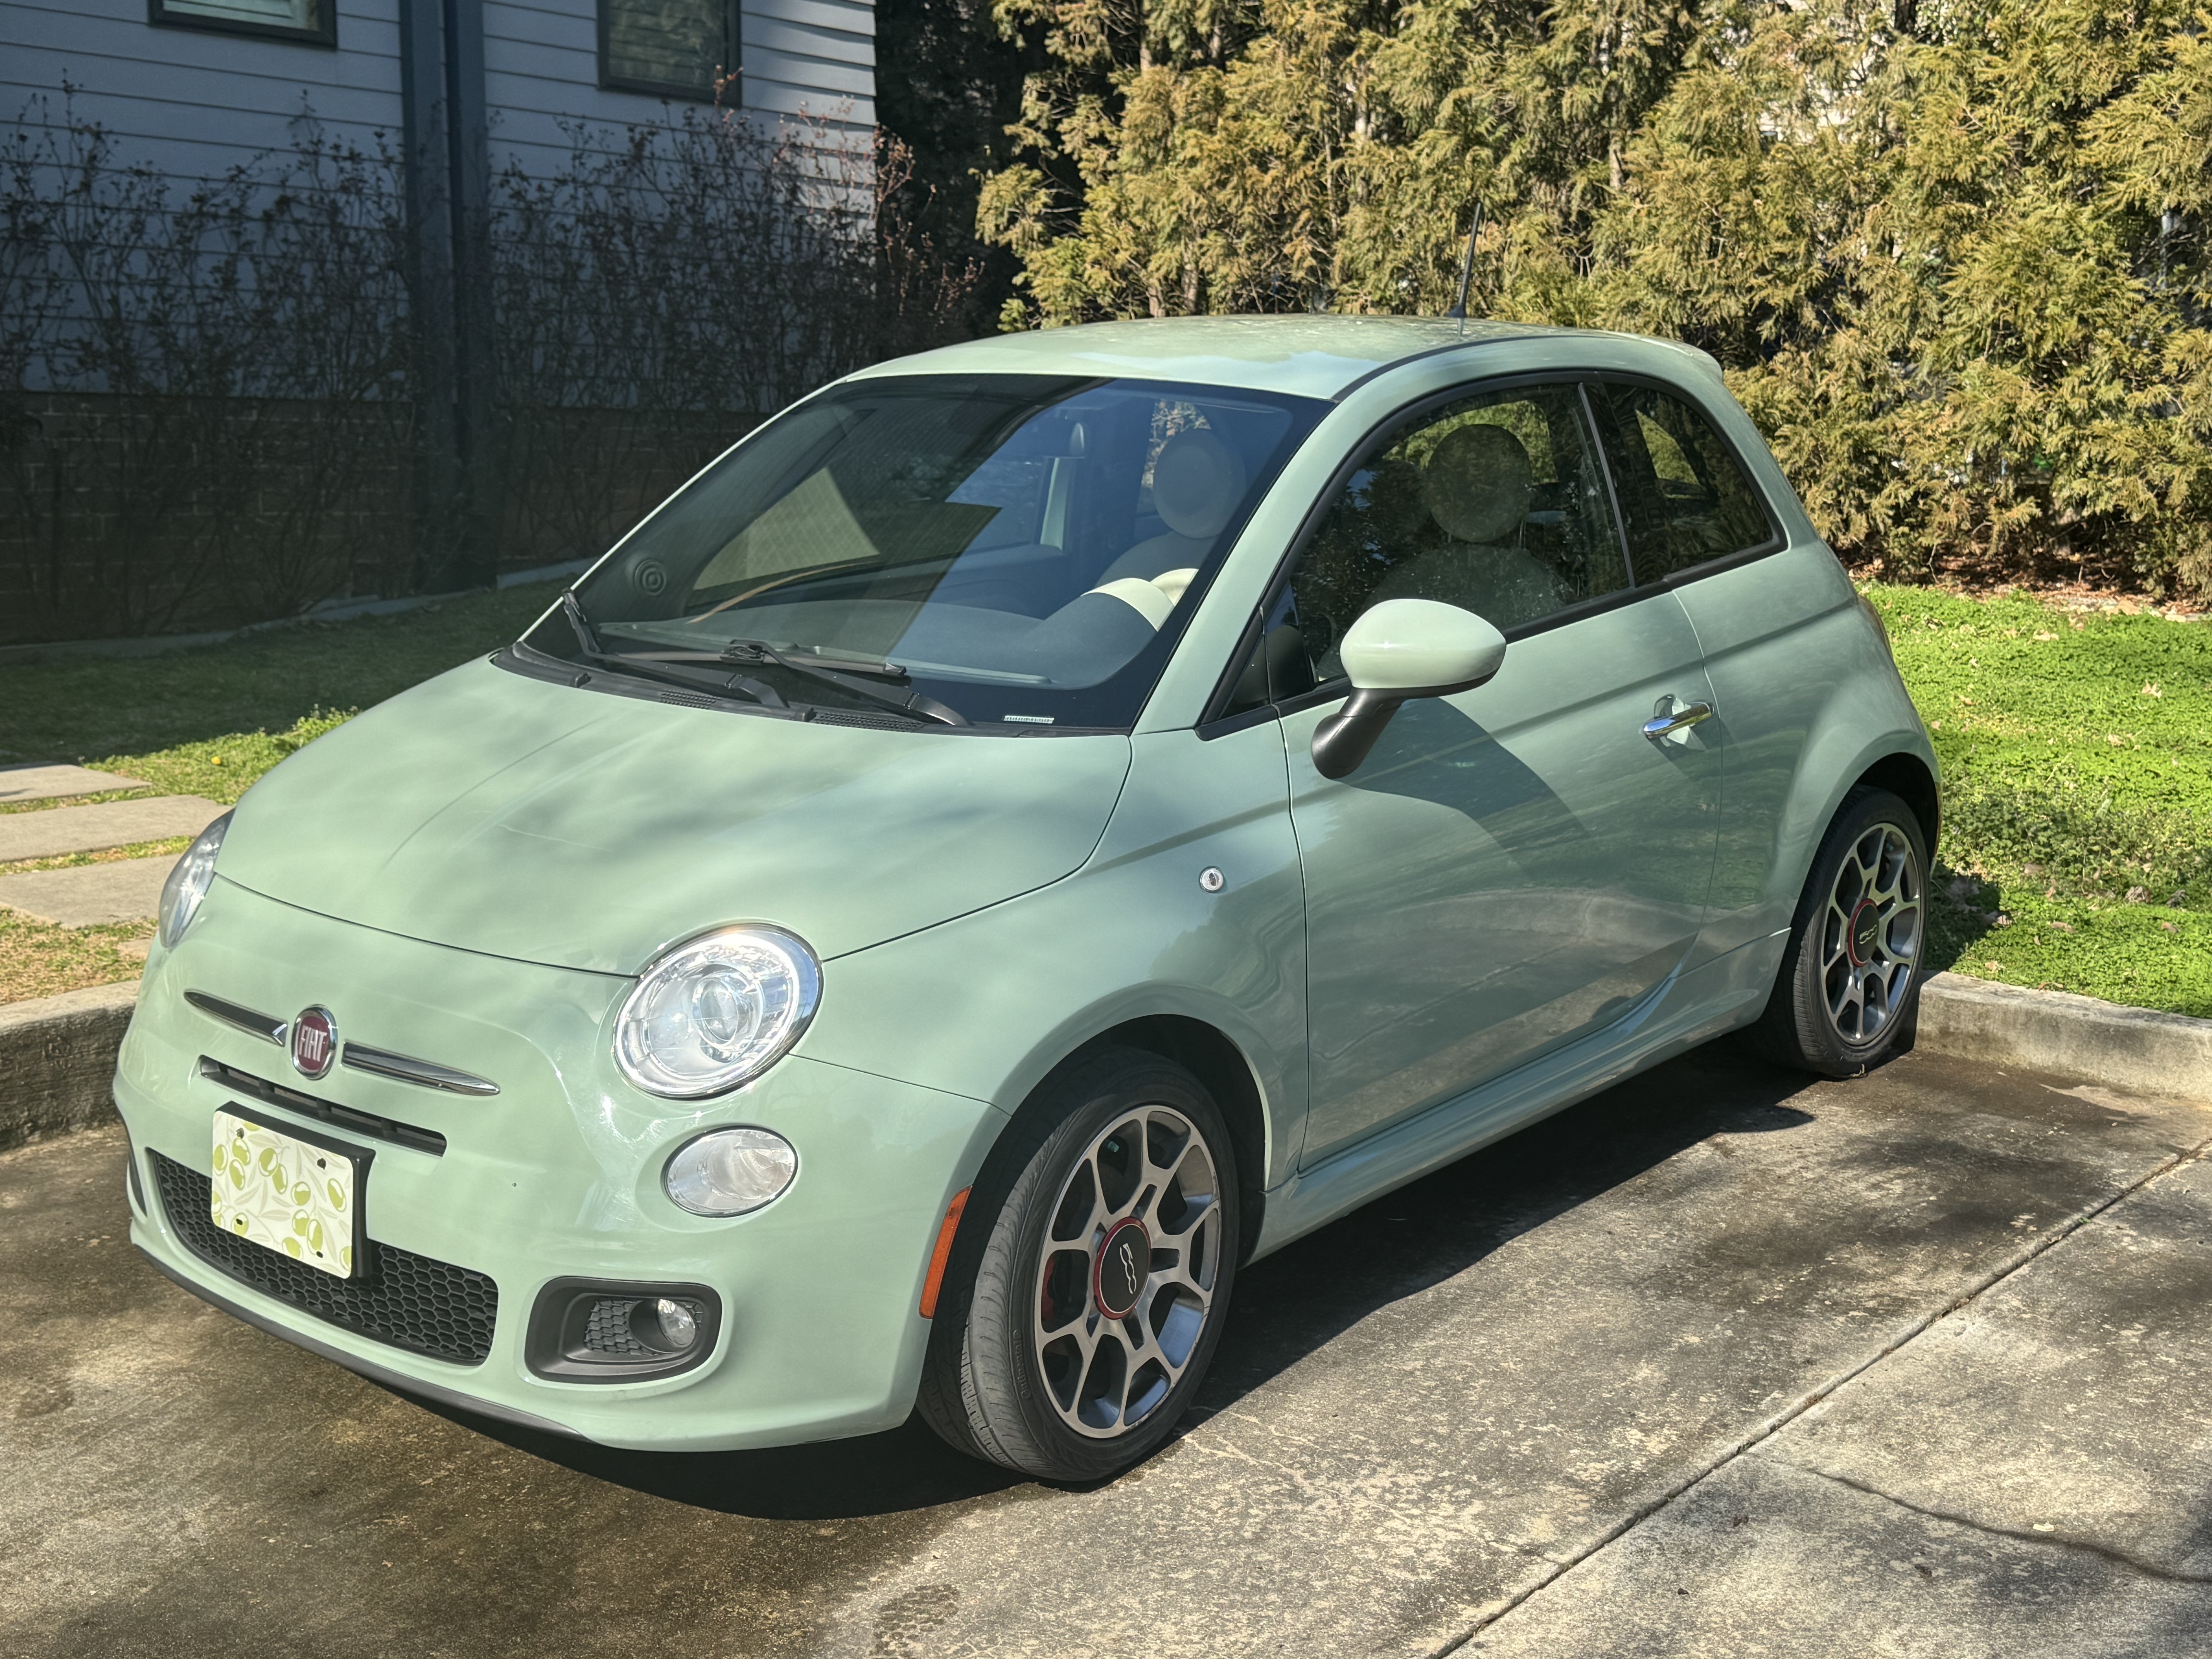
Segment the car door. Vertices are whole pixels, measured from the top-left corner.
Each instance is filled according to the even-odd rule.
[[[1696,945],[1714,860],[1717,760],[1692,723],[1648,737],[1647,721],[1711,702],[1693,629],[1671,592],[1633,589],[1586,397],[1571,380],[1470,390],[1412,411],[1378,438],[1340,486],[1296,557],[1267,619],[1245,691],[1262,682],[1281,711],[1291,767],[1291,810],[1307,891],[1310,1115],[1304,1164],[1621,1017],[1664,983]],[[1340,781],[1320,776],[1309,753],[1314,727],[1339,707],[1346,690],[1334,643],[1370,605],[1402,596],[1442,600],[1484,614],[1510,641],[1499,674],[1475,690],[1405,704],[1364,764]]]
[[[1697,629],[1720,713],[1703,731],[1723,756],[1724,782],[1713,890],[1709,897],[1704,948],[1714,956],[1755,944],[1790,926],[1808,830],[1788,810],[1812,738],[1838,691],[1865,672],[1870,638],[1856,612],[1856,595],[1832,553],[1805,524],[1793,540],[1754,477],[1764,472],[1777,499],[1789,489],[1748,420],[1717,386],[1694,399],[1681,387],[1609,376],[1587,388],[1608,456],[1638,580],[1670,587]]]

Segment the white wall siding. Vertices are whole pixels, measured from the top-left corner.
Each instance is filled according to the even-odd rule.
[[[769,73],[760,54],[763,48],[796,58],[817,59],[860,70],[860,79],[847,91],[853,95],[872,96],[873,42],[871,37],[840,31],[836,33],[780,18],[755,14],[744,17],[744,58],[748,72]]]
[[[543,175],[557,169],[572,148],[562,124],[580,122],[610,130],[675,118],[684,109],[708,107],[598,85],[596,6],[586,0],[484,0],[485,58],[494,166],[518,163],[525,172]],[[744,12],[738,106],[774,117],[799,117],[865,125],[873,125],[873,9],[847,0],[757,0]]]
[[[855,0],[778,0],[753,15],[771,17],[809,28],[859,36],[870,42],[870,59],[872,63],[872,43],[876,32],[873,8]]]
[[[337,48],[148,24],[145,0],[0,0],[0,121],[13,125],[35,98],[44,95],[49,121],[62,119],[64,83],[74,88],[72,105],[78,118],[96,122],[115,135],[119,159],[149,164],[181,179],[214,178],[262,152],[289,147],[294,120],[307,108],[330,137],[373,153],[380,141],[398,148],[401,119],[397,0],[339,0]]]
[[[827,3],[825,0],[747,0],[743,14],[744,101],[746,106],[779,113],[838,119],[866,127],[875,124],[873,9]],[[823,14],[865,12],[866,27],[854,27],[861,20],[848,16],[833,27]],[[797,35],[812,36],[801,52]]]
[[[400,143],[398,0],[337,0],[337,48],[148,24],[144,0],[0,0],[0,121],[11,125],[42,94],[52,120],[60,119],[64,82],[75,88],[75,112],[114,133],[121,156],[185,179],[216,177],[264,152],[288,148],[301,110],[310,111],[330,137],[369,152]],[[565,120],[612,129],[667,119],[684,105],[598,85],[596,0],[484,0],[486,91],[495,167],[514,161],[532,174],[557,170],[572,146],[560,129]],[[742,13],[740,106],[768,115],[867,128],[873,124],[874,15],[864,0],[748,0]]]
[[[525,0],[483,0],[484,52],[492,161],[496,171],[514,161],[526,173],[542,176],[556,171],[572,147],[560,129],[563,121],[617,127],[659,119],[662,100],[649,95],[601,88],[598,84],[596,6],[586,0],[550,0],[535,5]]]

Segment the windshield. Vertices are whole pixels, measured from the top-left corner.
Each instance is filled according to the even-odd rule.
[[[830,389],[764,427],[672,498],[576,588],[574,614],[552,613],[526,642],[543,652],[689,682],[766,707],[924,708],[951,723],[1090,729],[1131,725],[1190,611],[1259,495],[1327,406],[1310,399],[1151,382],[1012,376],[873,379]]]

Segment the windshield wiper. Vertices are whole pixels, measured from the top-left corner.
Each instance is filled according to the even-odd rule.
[[[583,611],[573,589],[566,589],[561,595],[562,608],[582,649],[587,655],[595,657],[602,655],[602,649],[594,629]]]
[[[745,675],[712,672],[694,673],[633,653],[588,652],[589,660],[636,678],[710,696],[740,694],[763,706],[780,709],[789,708],[789,702],[769,684]]]
[[[593,663],[609,665],[641,678],[710,695],[738,693],[763,706],[781,709],[789,708],[789,702],[770,685],[745,675],[688,672],[645,653],[610,653],[603,649],[594,629],[571,590],[562,594],[562,608],[576,636],[582,656]]]
[[[966,726],[971,723],[956,709],[915,691],[902,695],[845,672],[794,659],[768,642],[756,640],[736,640],[726,642],[720,654],[722,660],[736,663],[764,662],[836,687],[849,694],[921,719],[955,726]],[[904,672],[890,663],[855,662],[855,671],[906,678]]]

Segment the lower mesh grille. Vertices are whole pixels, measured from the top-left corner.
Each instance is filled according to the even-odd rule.
[[[630,1320],[635,1300],[602,1299],[594,1305],[584,1336],[584,1346],[591,1352],[622,1355],[644,1355],[649,1352],[632,1334]]]
[[[211,1179],[155,1152],[151,1156],[159,1196],[168,1223],[191,1254],[228,1276],[314,1316],[381,1342],[460,1364],[477,1365],[489,1355],[496,1316],[498,1289],[489,1275],[374,1241],[365,1241],[367,1273],[359,1279],[342,1280],[222,1230],[211,1218]]]

